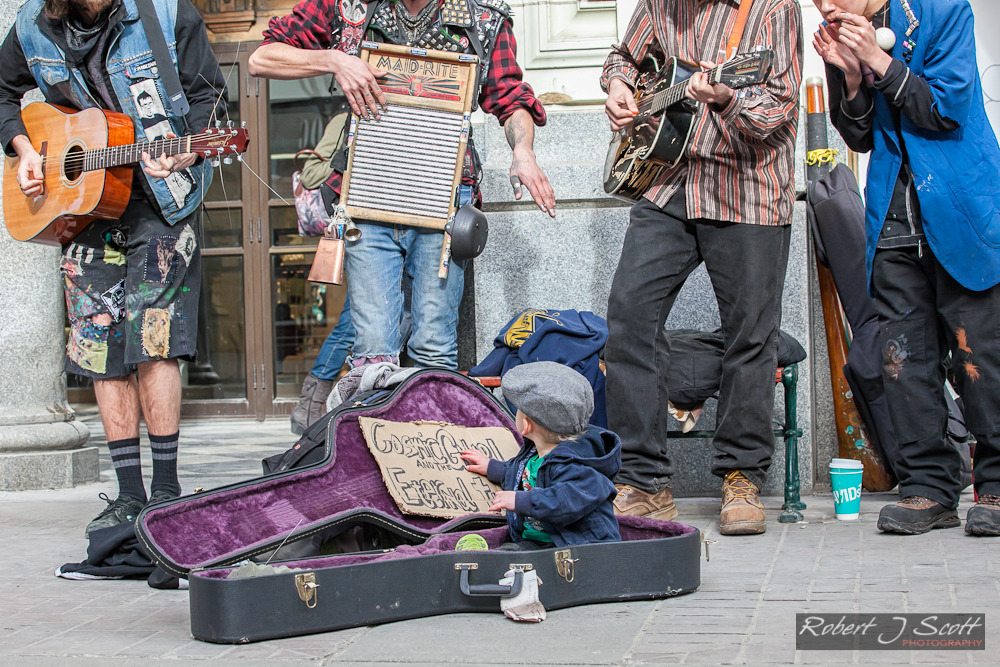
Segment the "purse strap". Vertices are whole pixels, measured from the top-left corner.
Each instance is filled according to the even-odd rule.
[[[170,102],[172,111],[175,116],[183,118],[189,113],[190,106],[182,88],[177,71],[170,57],[166,42],[152,0],[135,0],[144,29],[160,75]]]
[[[732,58],[736,53],[747,23],[748,16],[754,0],[741,0],[736,19],[735,25],[725,48],[724,56],[726,60]]]
[[[293,161],[294,167],[301,172],[302,168],[299,163],[299,159],[301,155],[308,155],[319,159],[324,162],[328,160],[319,153],[312,149],[301,149],[294,154]]]

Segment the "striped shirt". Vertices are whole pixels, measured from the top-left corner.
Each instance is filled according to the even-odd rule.
[[[769,79],[752,95],[734,96],[727,107],[717,112],[699,104],[683,159],[674,167],[662,170],[644,196],[662,208],[683,184],[686,190],[688,217],[766,225],[790,225],[794,198],[794,159],[796,130],[798,121],[802,52],[801,8],[797,0],[755,0],[737,52],[746,53],[761,47],[774,50],[773,66]],[[619,48],[606,58],[601,83],[605,91],[611,78],[620,77],[634,89],[638,74],[635,64],[660,51],[668,58],[674,55],[689,62],[724,62],[723,51],[735,24],[739,0],[640,0]]]

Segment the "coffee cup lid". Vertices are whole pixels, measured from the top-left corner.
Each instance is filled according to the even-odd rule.
[[[837,458],[833,458],[830,463],[830,468],[848,469],[863,470],[863,462],[853,459]]]

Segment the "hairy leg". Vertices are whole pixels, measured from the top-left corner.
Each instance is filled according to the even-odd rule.
[[[169,359],[145,362],[139,365],[137,370],[138,378],[138,395],[141,402],[142,411],[149,432],[158,435],[167,435],[177,433],[179,429],[181,397],[181,379],[179,366],[176,359]]]
[[[137,385],[133,374],[121,377],[106,379],[94,379],[94,390],[106,436],[109,441],[116,441],[131,438],[139,438],[139,397]],[[94,323],[103,326],[110,326],[112,317],[107,314],[99,314],[93,317]]]

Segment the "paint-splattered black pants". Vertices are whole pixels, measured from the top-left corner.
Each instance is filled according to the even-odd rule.
[[[961,286],[944,270],[925,242],[919,247],[878,249],[874,259],[872,287],[879,315],[886,396],[900,447],[900,460],[896,463],[901,497],[916,495],[926,497],[952,508],[957,507],[960,491],[960,460],[958,452],[946,441],[947,409],[944,396],[945,362],[949,354],[964,405],[967,428],[978,438],[973,472],[978,493],[1000,495],[1000,285],[978,293]]]

